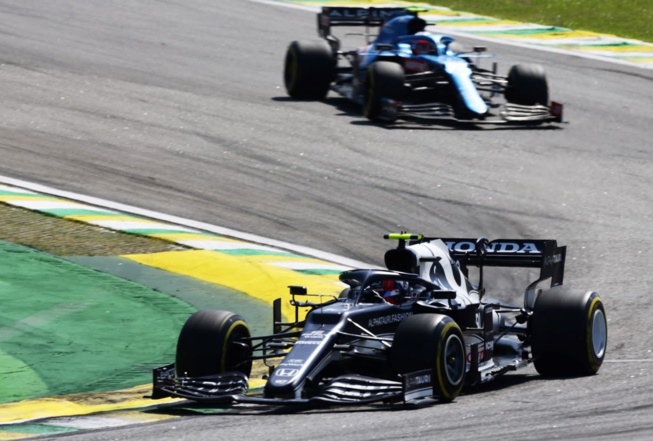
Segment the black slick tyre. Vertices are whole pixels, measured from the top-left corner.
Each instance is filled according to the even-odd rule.
[[[404,79],[405,77],[403,67],[396,63],[388,61],[379,61],[372,64],[368,67],[364,90],[363,109],[365,117],[371,121],[380,122],[393,122],[397,119],[395,114],[384,112],[384,100],[402,101],[404,93]]]
[[[447,316],[439,314],[419,314],[407,317],[399,325],[395,334],[390,356],[392,366],[397,373],[402,374],[428,369],[432,369],[433,374],[434,394],[439,400],[448,402],[454,400],[462,390],[465,381],[466,365],[466,357],[465,346],[462,331],[455,321]]]
[[[208,310],[203,310],[195,313],[187,320],[178,337],[175,368],[178,377],[199,377],[231,371],[239,371],[249,376],[251,372],[251,343],[245,339],[250,337],[249,327],[241,316],[226,311]]]
[[[507,79],[508,83],[504,93],[506,100],[511,103],[530,106],[538,104],[548,106],[548,84],[544,70],[541,65],[533,64],[522,64],[512,66],[509,72]]]
[[[325,40],[315,40],[313,41],[293,41],[289,46],[286,53],[284,65],[284,83],[289,96],[296,99],[311,100],[320,100],[325,98],[335,74],[336,59],[330,46]]]
[[[535,304],[529,325],[531,333],[531,346],[536,370],[543,376],[556,377],[595,375],[601,366],[605,356],[608,336],[607,321],[603,302],[597,293],[590,291],[572,290],[562,286],[541,292]]]

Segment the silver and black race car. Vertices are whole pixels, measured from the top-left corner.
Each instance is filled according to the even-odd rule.
[[[427,22],[410,9],[374,7],[323,7],[317,17],[319,40],[293,41],[286,52],[284,67],[284,84],[290,97],[298,99],[324,99],[330,89],[362,106],[364,116],[373,121],[391,123],[399,119],[424,122],[448,120],[481,124],[518,124],[537,125],[549,122],[562,122],[563,105],[549,101],[549,87],[543,67],[535,64],[519,64],[512,67],[507,76],[498,75],[496,62],[490,70],[480,67],[480,59],[493,57],[485,53],[485,47],[479,46],[468,52],[451,36],[426,31]],[[363,32],[349,32],[345,35],[362,35],[368,44],[355,50],[342,50],[342,40],[332,33],[332,27],[364,28]]]
[[[558,247],[555,240],[503,240],[430,238],[402,233],[385,236],[398,241],[398,246],[385,254],[386,269],[356,269],[343,272],[339,278],[346,287],[338,296],[312,297],[303,286],[290,286],[290,292],[295,310],[295,320],[283,322],[280,299],[273,303],[273,333],[252,337],[244,318],[231,312],[204,310],[193,314],[184,325],[178,338],[176,363],[154,369],[152,398],[177,397],[212,403],[307,404],[331,403],[358,404],[381,401],[387,403],[419,403],[454,400],[464,387],[486,383],[503,374],[533,364],[539,374],[548,377],[593,375],[598,371],[605,357],[607,342],[606,314],[601,298],[594,291],[569,289],[562,285],[566,247]],[[515,306],[485,299],[484,269],[490,267],[533,268],[540,276],[525,288],[523,306]],[[265,364],[264,386],[248,390],[253,363]],[[300,320],[300,308],[309,309],[304,319]],[[470,279],[470,268],[474,274],[475,284]]]

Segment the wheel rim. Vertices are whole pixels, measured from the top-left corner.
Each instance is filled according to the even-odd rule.
[[[604,312],[600,309],[598,309],[593,313],[592,328],[592,343],[595,356],[600,359],[604,356],[607,343],[607,326]]]
[[[462,381],[464,374],[465,356],[462,342],[457,335],[452,335],[447,340],[445,348],[445,373],[450,384],[456,386]]]

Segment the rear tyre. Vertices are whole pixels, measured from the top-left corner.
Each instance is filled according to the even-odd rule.
[[[540,294],[534,306],[532,319],[529,324],[532,336],[531,345],[536,370],[543,376],[554,377],[582,376],[595,374],[601,366],[605,356],[607,344],[607,320],[602,300],[597,293],[589,291],[571,290],[564,287],[555,287]]]
[[[245,339],[250,337],[249,327],[241,316],[226,311],[205,310],[194,313],[185,323],[178,338],[175,368],[177,376],[199,377],[231,371],[239,371],[249,376],[251,372],[251,343]]]
[[[336,59],[330,46],[325,40],[316,40],[314,41],[295,41],[290,44],[286,54],[284,66],[284,83],[288,94],[291,98],[310,100],[320,100],[325,98],[335,74]]]
[[[544,70],[541,65],[533,64],[522,64],[512,66],[508,75],[508,84],[504,93],[506,100],[511,103],[529,106],[539,104],[546,106],[548,105],[548,84]]]
[[[390,356],[392,366],[398,374],[403,374],[432,368],[435,395],[442,401],[452,401],[458,396],[464,384],[466,369],[466,359],[465,346],[462,331],[454,320],[445,315],[425,313],[409,316],[400,323],[395,334]]]
[[[395,122],[397,115],[390,112],[384,112],[384,99],[388,99],[396,101],[401,101],[404,94],[404,70],[399,64],[388,61],[378,61],[368,66],[364,92],[364,114],[369,120],[374,121]]]

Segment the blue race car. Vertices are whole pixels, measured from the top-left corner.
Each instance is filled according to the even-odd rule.
[[[398,119],[419,121],[452,120],[463,122],[537,125],[548,122],[562,122],[562,104],[549,101],[548,83],[543,68],[535,64],[521,64],[512,66],[507,76],[498,76],[496,62],[491,69],[480,68],[478,61],[491,55],[484,54],[485,47],[476,47],[470,52],[464,52],[463,47],[450,36],[426,31],[427,22],[409,9],[395,8],[324,7],[317,16],[319,40],[295,41],[288,46],[284,66],[284,81],[289,97],[304,100],[321,100],[332,90],[362,106],[364,115],[371,121],[391,123]],[[346,35],[362,35],[369,41],[366,46],[352,50],[341,50],[341,39],[332,34],[331,29],[336,26],[347,27],[364,27],[366,32]],[[372,40],[372,29],[379,31]]]

